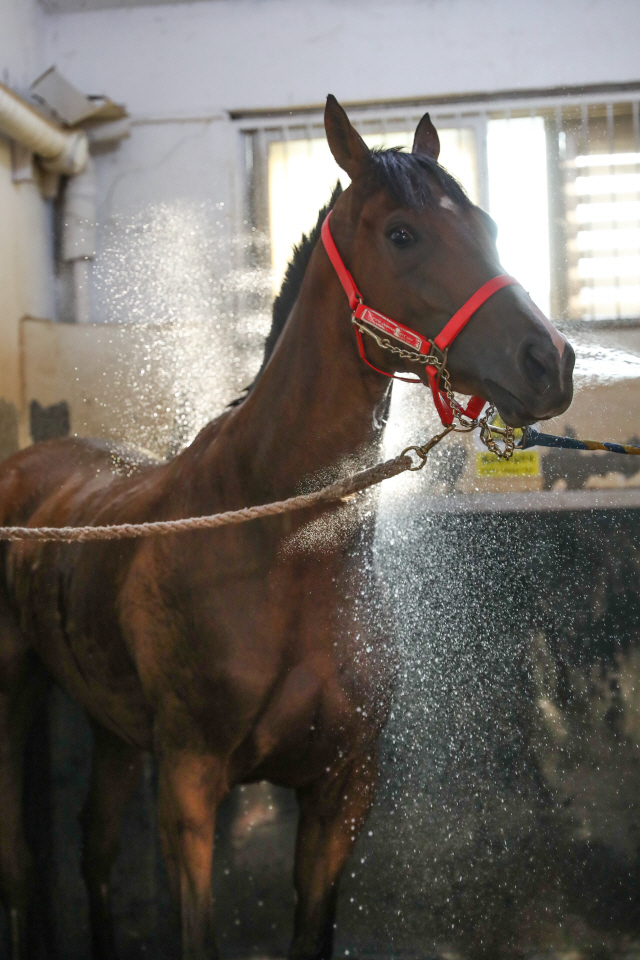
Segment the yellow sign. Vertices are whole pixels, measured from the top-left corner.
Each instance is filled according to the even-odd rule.
[[[495,454],[488,452],[478,452],[476,458],[476,472],[478,477],[489,477],[493,476],[504,477],[526,476],[531,477],[540,475],[540,453],[535,450],[516,451],[509,460],[501,460]]]

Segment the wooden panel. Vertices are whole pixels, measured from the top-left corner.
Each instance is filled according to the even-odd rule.
[[[81,326],[26,319],[23,323],[23,362],[26,409],[35,399],[44,409],[65,401],[69,406],[71,433],[81,436],[103,437],[136,444],[164,457],[178,442],[176,402],[170,378],[162,376],[162,364],[156,364],[159,337],[156,329],[107,325]]]

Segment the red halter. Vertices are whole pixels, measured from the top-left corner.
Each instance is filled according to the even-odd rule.
[[[496,276],[483,285],[460,307],[432,342],[415,331],[366,306],[350,273],[345,266],[334,242],[329,225],[330,211],[323,223],[321,235],[327,253],[349,300],[353,321],[358,320],[395,339],[423,355],[433,354],[435,347],[442,355],[442,361],[438,366],[427,363],[425,367],[435,404],[443,424],[448,426],[453,422],[454,412],[445,391],[440,388],[439,383],[446,359],[446,351],[479,307],[496,292],[505,286],[519,284],[516,279],[508,275]],[[386,376],[412,383],[421,383],[421,379],[411,379],[387,373],[371,364],[365,354],[361,331],[356,325],[355,332],[360,356],[369,367]],[[482,397],[473,396],[462,413],[474,420],[480,413],[486,402]]]

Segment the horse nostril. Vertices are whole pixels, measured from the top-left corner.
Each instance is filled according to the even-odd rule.
[[[538,386],[550,381],[552,374],[548,360],[543,351],[541,351],[534,345],[529,343],[525,345],[521,352],[520,361],[521,370],[527,380],[532,384]]]
[[[530,352],[527,358],[527,364],[533,376],[542,379],[546,374],[545,366],[534,357]]]

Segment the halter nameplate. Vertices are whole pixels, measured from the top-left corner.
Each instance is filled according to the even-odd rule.
[[[430,347],[430,343],[417,333],[406,327],[398,324],[386,316],[360,303],[354,312],[354,316],[359,320],[392,337],[419,352],[425,353]]]

